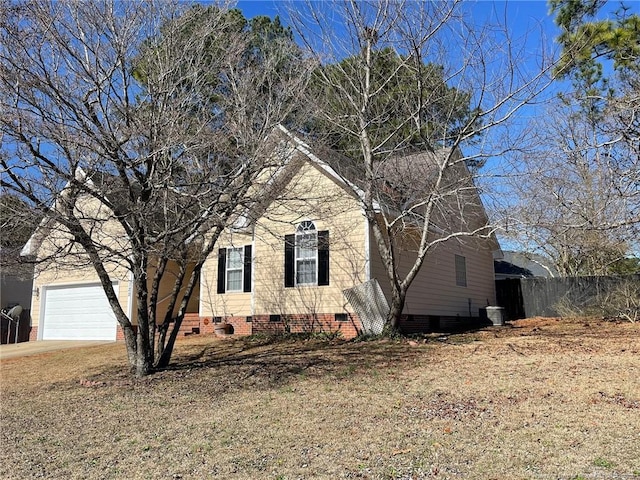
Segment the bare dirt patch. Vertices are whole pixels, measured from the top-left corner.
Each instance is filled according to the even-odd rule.
[[[527,319],[502,328],[491,328],[467,334],[362,342],[253,338],[226,341],[204,336],[189,337],[178,343],[175,367],[144,379],[132,379],[124,370],[124,345],[109,345],[2,361],[1,442],[3,449],[0,478],[143,479],[261,478],[284,479],[316,478],[403,479],[438,478],[526,479],[640,478],[640,326],[594,320]]]

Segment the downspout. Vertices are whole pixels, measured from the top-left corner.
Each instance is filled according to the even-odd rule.
[[[133,273],[130,269],[129,271],[129,275],[128,298],[128,302],[127,315],[129,319],[130,322],[133,323],[132,317],[133,313],[133,294],[134,282]]]
[[[362,210],[362,214],[364,221],[364,279],[365,282],[371,280],[371,267],[370,234],[370,227],[369,222],[365,214],[364,210]]]
[[[254,260],[257,256],[256,247],[256,237],[255,233],[256,229],[256,224],[254,222],[252,232],[252,246],[251,250],[252,254],[251,265],[251,286],[250,309],[250,313],[252,317],[252,321],[251,328],[253,333],[253,318],[255,314],[255,293],[257,288],[255,280],[256,276],[256,270],[257,266]]]
[[[199,277],[200,292],[198,300],[198,308],[199,322],[202,322],[202,312],[204,311],[203,294],[204,289],[203,288],[204,282],[203,284],[203,279],[207,277],[205,276],[206,270],[206,261],[202,266],[200,270]]]

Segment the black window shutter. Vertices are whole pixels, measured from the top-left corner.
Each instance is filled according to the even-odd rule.
[[[318,231],[318,285],[329,285],[329,231]]]
[[[225,289],[226,267],[226,248],[220,248],[218,254],[218,264],[217,293],[220,294],[225,293],[226,287]]]
[[[285,287],[294,287],[295,261],[295,234],[285,235],[284,258],[284,275]]]
[[[244,248],[244,263],[243,286],[243,292],[251,292],[252,262],[252,246],[247,244]]]

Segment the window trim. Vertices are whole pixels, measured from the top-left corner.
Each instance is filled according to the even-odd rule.
[[[313,221],[305,220],[297,226],[295,234],[294,257],[294,286],[318,286],[318,267],[319,263],[318,259],[319,241],[318,231]],[[314,267],[314,277],[312,281],[308,282],[300,282],[298,274],[299,270],[298,266],[300,261],[309,261],[312,260]],[[315,240],[315,246],[313,247],[313,256],[307,257],[299,257],[299,250],[300,248],[299,239],[304,236],[309,235],[312,234]]]
[[[252,291],[253,277],[253,248],[252,244],[241,246],[232,246],[219,248],[218,253],[217,278],[216,294],[235,293],[249,293]],[[230,271],[241,271],[241,282],[240,289],[236,289],[232,290],[228,289],[228,279]],[[227,253],[237,249],[241,250],[241,267],[229,268],[229,260],[232,256]]]
[[[317,230],[316,275],[316,283],[297,284],[296,279],[297,274],[296,269],[296,233],[284,234],[284,288],[307,287],[317,287],[330,285],[330,239],[329,230]]]
[[[245,266],[244,251],[244,247],[227,247],[225,271],[225,275],[226,293],[238,293],[243,292],[244,286],[244,270]],[[229,280],[229,272],[236,272],[240,270],[240,285],[238,289],[233,289],[229,288],[230,283]],[[240,255],[240,267],[230,268],[231,261],[231,254],[234,250],[239,251]]]

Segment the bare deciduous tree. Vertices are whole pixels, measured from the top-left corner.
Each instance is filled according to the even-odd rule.
[[[242,205],[255,178],[274,158],[266,137],[274,126],[300,109],[299,99],[307,82],[310,66],[291,41],[283,41],[262,50],[259,59],[246,57],[256,49],[255,38],[230,23],[238,19],[224,8],[190,9],[169,2],[85,2],[40,0],[4,5],[0,22],[0,124],[2,131],[2,188],[22,198],[45,214],[42,231],[56,239],[56,250],[39,249],[39,261],[64,258],[95,269],[125,337],[129,361],[138,376],[168,364],[180,324],[203,263],[224,227]],[[112,285],[109,271],[121,267],[132,273],[137,311],[129,319]],[[165,318],[157,318],[160,283],[172,281]]]
[[[314,83],[324,95],[316,98],[316,119],[330,131],[333,146],[347,145],[343,151],[352,161],[340,172],[349,180],[361,203],[385,266],[391,297],[388,325],[394,328],[403,310],[407,292],[427,258],[443,242],[473,242],[475,238],[491,239],[496,227],[484,216],[479,193],[473,180],[479,171],[466,168],[509,149],[511,145],[489,146],[490,132],[506,127],[516,111],[529,102],[548,84],[550,64],[542,53],[536,58],[524,58],[524,44],[513,41],[505,23],[477,25],[468,6],[458,1],[440,2],[384,1],[347,1],[328,5],[294,3],[291,14],[297,33],[322,66],[316,73]],[[401,251],[413,250],[414,256],[407,270],[400,266]],[[435,71],[445,84],[433,89]],[[394,57],[389,62],[380,61],[380,54]],[[411,245],[401,244],[413,232]],[[310,132],[315,136],[321,141],[321,132]],[[468,155],[462,155],[462,147],[468,148]],[[335,142],[335,135],[341,135],[342,141]]]
[[[508,191],[509,202],[506,211],[509,235],[526,251],[542,253],[553,261],[561,275],[594,275],[624,272],[626,268],[624,258],[631,254],[638,255],[638,229],[640,225],[640,85],[638,80],[637,15],[625,7],[618,8],[607,17],[596,18],[596,12],[606,10],[606,2],[590,2],[555,0],[549,2],[561,32],[557,40],[563,50],[556,72],[560,78],[572,78],[573,90],[555,99],[538,118],[531,121],[528,129],[531,133],[523,146],[523,153],[514,157],[514,176]]]
[[[507,233],[525,251],[542,254],[553,261],[561,276],[588,275],[603,275],[617,272],[620,261],[637,249],[640,202],[640,191],[638,187],[640,164],[632,142],[627,141],[619,128],[620,110],[608,108],[595,116],[586,112],[575,96],[566,96],[549,106],[539,120],[531,122],[530,149],[514,157],[514,174],[510,179],[510,187],[507,197],[511,202],[504,214],[508,224]]]

